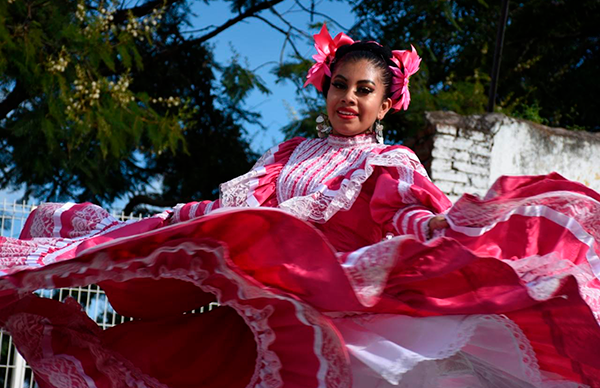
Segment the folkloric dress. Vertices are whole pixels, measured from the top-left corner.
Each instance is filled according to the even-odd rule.
[[[453,206],[430,180],[413,152],[404,147],[379,145],[370,134],[350,138],[292,139],[268,151],[248,173],[222,185],[220,200],[189,203],[150,218],[131,223],[120,223],[99,207],[88,204],[46,204],[31,212],[20,239],[1,238],[0,322],[33,368],[40,387],[467,387],[600,387],[600,260],[600,194],[558,175],[500,178],[483,199],[466,194]],[[34,290],[88,285],[100,284],[117,312],[134,320],[102,331],[72,299],[63,303],[34,296]],[[433,234],[427,229],[430,217],[444,212],[451,228]],[[214,301],[222,306],[205,314],[183,314]]]

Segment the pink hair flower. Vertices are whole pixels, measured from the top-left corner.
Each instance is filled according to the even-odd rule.
[[[331,76],[330,65],[335,56],[336,51],[341,46],[354,43],[354,42],[350,37],[343,33],[339,33],[336,37],[332,39],[324,23],[319,34],[313,35],[315,40],[315,47],[318,53],[312,57],[316,62],[309,70],[304,87],[310,84],[314,85],[318,91],[322,91],[322,84],[324,75]]]
[[[407,110],[411,100],[410,93],[408,88],[410,76],[414,74],[418,71],[421,60],[417,53],[415,48],[411,44],[411,50],[392,50],[393,55],[391,59],[398,67],[389,66],[394,76],[391,87],[392,96],[391,97],[394,102],[392,108],[396,110]]]

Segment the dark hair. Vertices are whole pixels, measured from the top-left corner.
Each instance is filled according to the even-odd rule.
[[[368,61],[375,67],[380,70],[381,79],[384,86],[385,94],[384,98],[391,97],[391,87],[393,75],[388,66],[398,67],[395,63],[391,61],[392,53],[390,49],[382,46],[374,42],[356,42],[350,45],[345,45],[338,48],[334,58],[330,65],[330,70],[332,75],[339,64],[346,62],[356,62],[363,59]],[[322,91],[322,95],[326,98],[330,87],[331,77],[325,76],[323,80]]]

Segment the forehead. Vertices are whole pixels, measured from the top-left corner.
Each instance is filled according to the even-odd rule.
[[[376,83],[380,83],[381,75],[381,70],[379,69],[366,59],[359,59],[357,60],[350,60],[341,62],[335,69],[332,75],[332,79],[339,75],[351,81],[369,80]]]

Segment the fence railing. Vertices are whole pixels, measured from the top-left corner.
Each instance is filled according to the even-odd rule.
[[[63,301],[70,296],[82,305],[83,310],[104,329],[115,325],[129,319],[118,315],[109,303],[103,291],[96,284],[85,287],[48,290],[40,290],[36,292],[39,296]],[[35,388],[39,386],[34,382],[33,373],[16,349],[9,334],[0,331],[0,387],[7,388]],[[7,237],[18,237],[24,225],[28,215],[36,206],[35,204],[8,202],[4,199],[0,204],[0,236]],[[113,213],[116,218],[122,221],[141,218],[141,216],[137,216]]]

